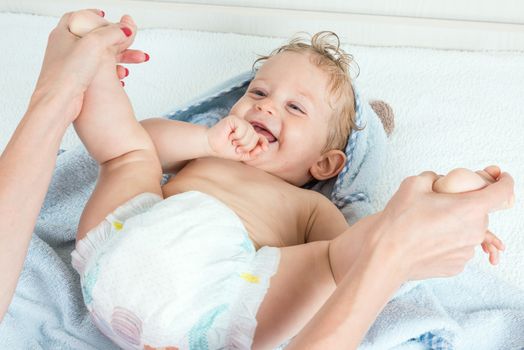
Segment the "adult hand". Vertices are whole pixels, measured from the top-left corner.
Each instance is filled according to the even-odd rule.
[[[69,123],[73,121],[81,110],[83,95],[96,72],[101,61],[108,55],[117,56],[121,62],[130,63],[147,62],[148,56],[138,50],[126,50],[133,40],[135,33],[131,32],[127,23],[111,24],[100,17],[101,11],[97,10],[85,10],[64,14],[57,25],[50,33],[42,67],[30,104],[30,109],[41,102],[51,100],[56,101],[62,111],[64,122]],[[81,38],[70,32],[69,25],[73,18],[86,15],[97,16],[107,24],[90,32]],[[120,69],[120,77],[123,69]]]
[[[128,24],[110,24],[92,31],[81,39],[68,31],[68,24],[73,13],[68,13],[62,17],[56,28],[50,34],[40,76],[26,112],[0,157],[0,236],[0,323],[6,311],[16,287],[17,281],[22,268],[36,220],[49,185],[54,167],[58,149],[65,130],[78,115],[82,106],[83,94],[96,72],[103,55],[113,54],[123,62],[134,62],[147,61],[147,56],[135,50],[125,50],[132,41],[133,36],[127,37],[121,28]],[[93,14],[102,13],[96,10],[86,10]]]
[[[428,171],[416,176],[406,178],[380,215],[378,222],[379,234],[374,237],[377,248],[393,257],[403,280],[414,280],[455,275],[463,271],[465,264],[474,256],[474,247],[482,243],[486,236],[489,221],[488,214],[494,211],[508,208],[512,205],[514,198],[514,181],[508,173],[502,173],[497,181],[480,190],[459,194],[446,194],[432,192],[433,183],[440,177],[436,174]]]

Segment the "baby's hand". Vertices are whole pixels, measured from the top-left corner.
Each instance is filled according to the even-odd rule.
[[[269,143],[267,138],[262,135],[258,134],[250,123],[233,115],[229,115],[221,120],[214,126],[207,130],[207,139],[211,155],[222,158],[242,161],[246,161],[254,159],[263,152],[268,151]]]
[[[494,182],[500,175],[500,169],[496,166],[490,166],[481,171],[474,172],[470,170],[462,168],[455,169],[449,172],[447,175],[440,178],[434,183],[433,188],[434,191],[440,193],[456,193],[467,192],[481,189]],[[485,240],[481,245],[484,252],[489,254],[489,260],[492,265],[498,264],[499,260],[499,251],[504,251],[505,247],[502,241],[491,232],[487,230]]]

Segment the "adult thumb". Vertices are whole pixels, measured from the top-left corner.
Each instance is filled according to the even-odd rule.
[[[514,191],[514,181],[511,175],[504,171],[495,182],[479,190],[470,192],[465,194],[464,195],[481,207],[488,213],[510,208],[514,205],[515,198]]]
[[[125,24],[117,23],[119,24],[112,24],[101,27],[94,30],[88,33],[84,38],[88,38],[95,39],[98,44],[99,45],[104,48],[108,48],[116,46],[122,44],[129,37],[133,34],[132,30]]]

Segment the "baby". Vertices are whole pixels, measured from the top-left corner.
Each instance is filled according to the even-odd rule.
[[[169,349],[273,348],[296,334],[325,302],[356,258],[364,241],[363,230],[352,232],[339,210],[321,194],[300,187],[312,180],[324,180],[337,176],[346,162],[344,150],[349,134],[355,127],[354,95],[348,73],[349,56],[328,41],[336,35],[322,31],[313,36],[310,44],[293,41],[264,58],[245,94],[232,107],[230,114],[211,128],[159,118],[136,122],[130,103],[115,73],[116,53],[109,53],[85,95],[81,113],[74,123],[75,129],[91,155],[100,165],[99,178],[79,223],[76,249],[72,254],[74,267],[80,274],[85,303],[99,329],[123,349],[151,349],[165,347]],[[435,182],[435,192],[462,192],[482,187],[499,176],[498,168],[490,167],[477,174],[464,169],[451,173]],[[70,30],[78,35],[104,24],[93,11],[72,15]],[[503,244],[488,231],[483,246],[495,264]],[[133,42],[137,27],[129,16],[123,16],[121,23],[129,37],[122,50]],[[161,187],[162,173],[178,173]],[[371,215],[354,225],[369,225],[374,222]]]

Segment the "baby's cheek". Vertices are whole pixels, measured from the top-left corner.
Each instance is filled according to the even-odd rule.
[[[489,184],[486,180],[476,173],[467,169],[461,169],[455,169],[450,172],[445,176],[439,179],[434,183],[433,188],[434,192],[445,193],[456,193],[467,192],[477,190],[483,188]]]

